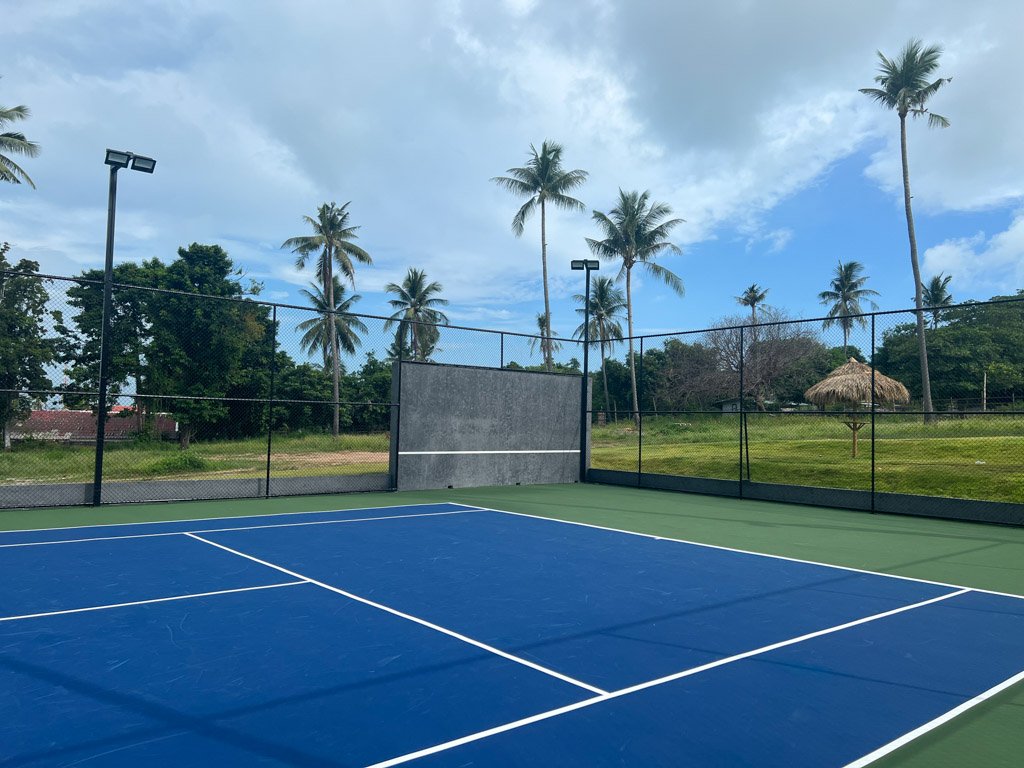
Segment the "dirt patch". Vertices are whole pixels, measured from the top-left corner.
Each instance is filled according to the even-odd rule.
[[[289,453],[276,455],[272,455],[272,466],[287,463],[296,466],[300,466],[304,464],[319,466],[341,466],[355,464],[387,464],[389,460],[389,454],[385,452],[353,451],[339,451],[335,452],[319,452]]]

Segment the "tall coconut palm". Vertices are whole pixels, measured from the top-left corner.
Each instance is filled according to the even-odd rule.
[[[862,301],[877,309],[875,302],[867,297],[880,294],[876,291],[864,287],[869,278],[863,274],[863,265],[856,261],[851,261],[844,264],[840,261],[836,268],[834,276],[830,282],[831,288],[818,294],[819,302],[828,308],[828,315],[822,326],[827,328],[837,324],[842,328],[843,334],[844,360],[848,355],[849,335],[855,324],[866,327],[867,323],[864,317],[852,317],[863,313]]]
[[[596,278],[591,288],[589,311],[585,305],[586,297],[582,294],[574,295],[573,299],[581,305],[575,312],[584,317],[584,322],[579,325],[574,333],[574,338],[583,339],[585,335],[592,341],[596,339],[600,344],[601,364],[604,392],[604,401],[606,410],[610,401],[606,367],[606,350],[610,351],[616,342],[622,340],[623,333],[619,318],[626,307],[625,294],[615,287],[612,278],[602,276]],[[585,329],[584,324],[589,316],[589,329]]]
[[[587,172],[579,169],[568,171],[562,167],[563,146],[555,142],[544,140],[539,151],[531,143],[526,166],[507,169],[507,176],[494,177],[490,180],[519,197],[528,198],[515,215],[512,222],[512,229],[517,238],[522,235],[526,221],[539,206],[540,211],[541,231],[542,278],[544,298],[544,331],[541,335],[545,337],[553,336],[550,325],[550,307],[547,265],[546,210],[548,203],[565,210],[586,211],[582,202],[567,193],[583,185],[588,176]],[[546,350],[545,366],[550,371],[553,361],[550,350]]]
[[[384,289],[397,297],[388,301],[395,311],[385,323],[385,331],[397,324],[396,339],[396,349],[404,349],[407,338],[414,360],[426,360],[439,336],[437,325],[448,325],[448,317],[437,307],[446,306],[450,303],[439,296],[444,287],[438,282],[429,282],[425,271],[410,267],[401,285],[390,283]]]
[[[922,286],[922,300],[925,306],[931,308],[930,314],[932,315],[933,328],[937,328],[940,321],[940,308],[951,306],[954,300],[948,289],[952,276],[945,276],[941,273],[932,277],[928,283]]]
[[[528,338],[528,348],[532,354],[539,347],[545,362],[545,366],[549,368],[548,361],[553,359],[553,354],[562,350],[562,343],[556,340],[557,331],[549,330],[550,324],[545,318],[544,313],[539,313],[536,317],[537,327],[537,335]]]
[[[352,306],[362,298],[358,293],[345,298],[345,289],[339,278],[333,275],[334,315],[329,312],[328,298],[322,288],[315,282],[310,283],[311,290],[301,289],[300,293],[307,298],[318,314],[298,324],[296,329],[301,332],[300,344],[303,350],[309,354],[319,350],[322,354],[324,369],[329,370],[335,358],[342,351],[352,355],[361,343],[359,333],[365,333],[368,329],[359,318],[352,314]],[[336,348],[332,351],[329,327],[332,317],[336,328]]]
[[[739,296],[735,298],[739,305],[749,307],[751,311],[751,318],[752,324],[757,324],[757,306],[761,304],[765,301],[769,289],[763,289],[755,283],[750,286]]]
[[[927,115],[929,127],[949,127],[949,119],[928,110],[926,104],[951,78],[931,79],[938,67],[942,49],[937,46],[924,46],[920,40],[911,38],[897,58],[891,59],[878,51],[879,66],[875,81],[879,87],[859,89],[886,109],[896,111],[900,122],[900,140],[905,211],[910,249],[910,256],[914,282],[918,346],[922,383],[922,406],[928,421],[929,415],[933,411],[924,320],[922,289],[910,189],[906,123],[908,115],[915,118]]]
[[[6,107],[0,106],[0,180],[10,183],[17,184],[24,182],[35,188],[35,184],[28,175],[9,155],[14,154],[31,158],[37,156],[39,152],[39,146],[35,143],[27,140],[23,133],[6,130],[11,124],[29,118],[31,113],[27,106],[22,105],[13,107]]]
[[[620,261],[621,267],[616,279],[625,279],[630,373],[631,377],[634,423],[640,422],[633,339],[634,329],[631,283],[632,269],[638,265],[650,275],[662,281],[680,296],[684,295],[684,287],[681,279],[672,272],[654,261],[662,253],[681,253],[680,249],[666,239],[670,233],[683,219],[669,217],[673,211],[667,204],[651,202],[649,192],[625,192],[620,189],[618,203],[608,214],[594,210],[592,216],[604,236],[601,240],[587,238],[587,243],[595,255],[607,260]]]
[[[295,265],[299,269],[304,269],[310,256],[317,254],[317,272],[320,283],[324,288],[327,307],[337,306],[334,295],[334,264],[355,288],[355,273],[353,260],[366,264],[372,264],[372,257],[352,241],[359,237],[355,234],[359,227],[350,225],[349,201],[339,207],[333,202],[320,204],[316,217],[303,216],[303,220],[312,228],[314,234],[289,238],[280,247],[291,249],[296,255]],[[338,437],[340,425],[340,365],[336,325],[332,322],[328,327],[330,351],[336,352],[332,356],[332,380],[334,401],[332,435]]]

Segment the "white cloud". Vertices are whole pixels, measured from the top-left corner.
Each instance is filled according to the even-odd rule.
[[[948,240],[927,250],[924,255],[923,267],[926,277],[942,272],[953,276],[952,287],[961,286],[965,289],[984,290],[1009,294],[1024,286],[1024,210],[1018,212],[1008,229],[990,237],[981,232],[971,237]]]

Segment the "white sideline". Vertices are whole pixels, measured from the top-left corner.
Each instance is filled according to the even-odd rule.
[[[931,580],[822,562],[700,542],[587,523],[543,516],[536,514],[515,512],[479,506],[466,505],[456,502],[448,502],[458,506],[467,507],[466,511],[484,511],[548,521],[643,537],[658,540],[680,543],[705,548],[817,566],[932,585],[955,589],[963,589],[981,593],[1024,600],[1024,595]]]
[[[71,526],[63,526],[29,529],[0,530],[0,536],[9,533],[24,533],[91,528],[99,528],[119,526],[132,526],[155,525],[184,522],[199,522],[231,519],[236,520],[295,515],[328,514],[340,512],[357,512],[410,507],[431,506],[443,504],[458,506],[470,506],[451,502],[435,502],[403,504],[369,507],[359,507],[348,509],[319,510],[288,512],[276,512],[263,515],[229,515],[199,518],[186,518],[155,521],[127,522]],[[243,502],[248,499],[235,499]]]
[[[367,766],[367,768],[390,768],[410,761],[567,713],[707,671],[722,666],[822,636],[919,608],[965,594],[973,590],[965,589],[869,616],[748,651],[656,679],[621,689],[485,730]]]
[[[868,754],[848,764],[843,768],[862,768],[903,746],[1001,692],[1024,680],[1024,670],[1016,675],[995,686],[929,722],[911,731]]]
[[[5,622],[61,615],[87,612],[141,605],[237,593],[269,589],[306,584],[304,580],[272,584],[213,591],[127,602],[45,612],[5,617],[0,617],[0,622]]]
[[[290,527],[378,521],[396,519],[466,514],[473,511],[479,511],[474,509],[462,509],[451,511],[401,515],[392,515],[379,517],[349,518],[334,520],[323,520],[292,523],[279,523],[260,525],[204,529],[185,531],[162,532],[145,534],[129,534],[117,536],[98,537],[34,542],[23,542],[7,544],[0,544],[0,549],[76,543],[171,536],[177,536],[187,533],[208,533]]]
[[[457,632],[347,591],[308,577],[283,567],[189,532],[184,535],[244,558],[350,599],[413,622],[514,662],[520,664],[596,694],[606,695],[607,691],[570,677],[525,659],[506,652]]]

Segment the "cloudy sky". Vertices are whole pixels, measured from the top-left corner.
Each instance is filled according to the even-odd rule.
[[[22,128],[43,152],[23,165],[38,185],[0,187],[0,238],[51,273],[70,274],[102,264],[106,196],[105,147],[123,148],[158,158],[156,175],[122,174],[119,192],[117,259],[172,258],[179,244],[219,242],[265,288],[264,297],[295,302],[311,275],[298,273],[280,243],[305,231],[300,218],[324,201],[347,202],[374,265],[358,270],[359,310],[384,312],[383,286],[417,265],[443,284],[453,323],[532,331],[542,303],[538,220],[517,240],[509,226],[520,203],[488,180],[525,160],[528,146],[548,138],[564,143],[566,165],[591,173],[578,195],[590,209],[609,210],[619,189],[647,189],[687,221],[674,232],[684,254],[663,260],[687,285],[683,300],[648,280],[635,285],[639,332],[701,327],[740,309],[733,298],[754,281],[769,289],[769,303],[803,318],[821,314],[816,298],[839,260],[863,261],[882,308],[906,307],[913,297],[900,183],[897,118],[856,92],[875,76],[877,48],[894,55],[911,36],[943,46],[941,74],[955,78],[931,103],[952,125],[946,131],[911,125],[910,164],[924,274],[951,273],[955,299],[984,298],[1024,287],[1024,152],[1021,148],[1024,5],[1017,0],[821,2],[817,0],[658,2],[651,0],[288,0],[45,0],[0,0],[5,27],[0,105],[29,104],[34,115]],[[584,237],[596,235],[589,214],[558,213],[548,218],[554,329],[568,335],[577,323],[570,298],[581,285],[567,261],[585,255]]]

